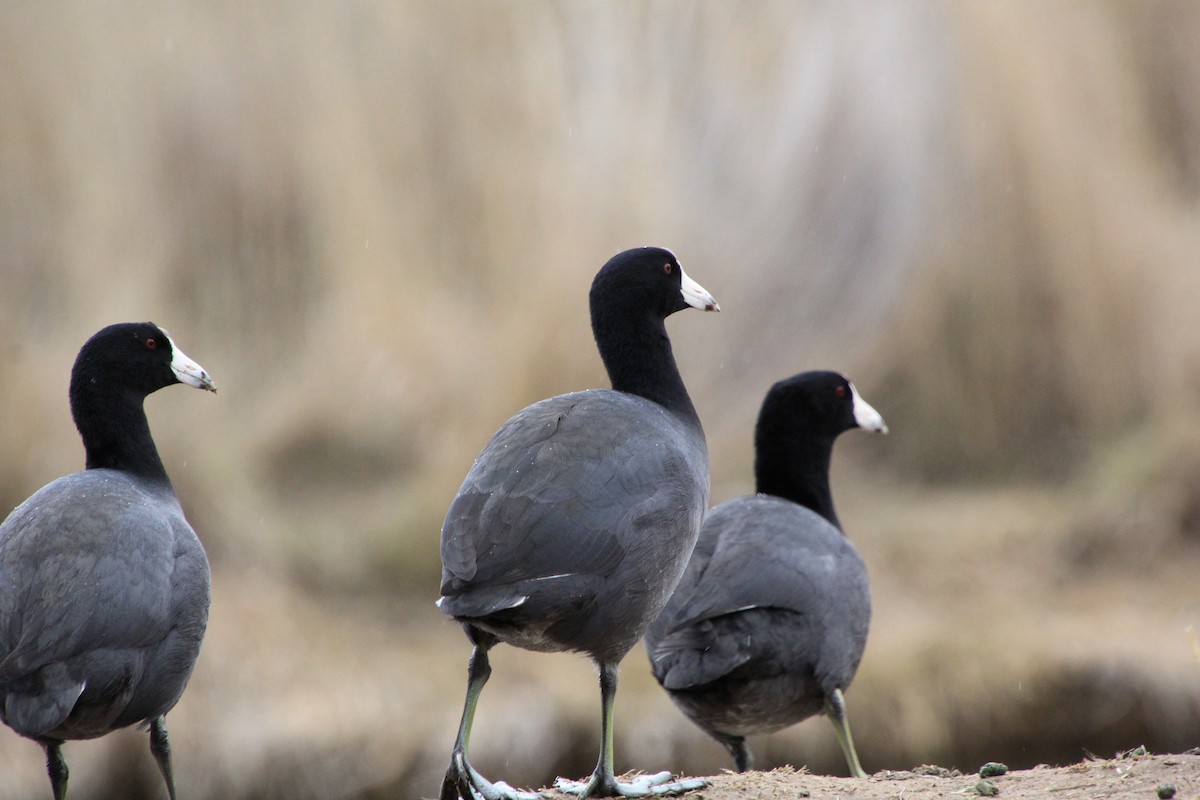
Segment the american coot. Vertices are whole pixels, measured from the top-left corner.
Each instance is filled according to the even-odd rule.
[[[855,673],[865,646],[871,613],[866,569],[855,547],[841,532],[829,488],[829,463],[834,440],[841,432],[855,427],[887,433],[885,422],[844,377],[834,372],[808,372],[774,384],[764,400],[755,432],[757,495],[724,502],[708,513],[693,554],[672,598],[645,637],[654,676],[688,717],[729,749],[739,772],[749,769],[752,760],[744,736],[776,731],[824,710],[831,720],[853,776],[865,777],[853,745],[842,695]]]
[[[185,517],[152,440],[142,402],[148,394],[176,382],[216,392],[208,373],[174,346],[167,334],[152,323],[116,324],[99,331],[82,347],[71,373],[70,406],[86,450],[86,469],[52,481],[15,509],[0,526],[0,718],[17,733],[37,741],[44,749],[55,800],[65,798],[69,771],[61,752],[62,741],[93,738],[137,722],[150,725],[150,746],[172,799],[175,795],[164,716],[180,698],[195,663],[207,621],[210,592],[209,566],[203,548]]]
[[[601,749],[596,769],[588,783],[558,782],[559,789],[587,796],[640,796],[652,791],[696,789],[704,782],[668,784],[668,772],[620,785],[613,776],[612,719],[618,665],[662,607],[680,575],[695,541],[708,497],[707,450],[702,428],[674,361],[664,322],[667,316],[686,307],[719,310],[714,298],[685,274],[671,251],[646,247],[615,255],[596,275],[589,295],[593,333],[614,390],[590,390],[554,397],[529,406],[506,422],[479,455],[447,513],[441,538],[442,573],[440,609],[460,622],[474,647],[470,662],[465,707],[440,797],[529,798],[537,795],[514,791],[504,783],[490,784],[467,761],[466,748],[478,697],[489,676],[488,650],[499,641],[540,652],[573,651],[588,654],[599,667],[602,710]]]

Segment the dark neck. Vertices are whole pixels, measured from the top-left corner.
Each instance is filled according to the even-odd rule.
[[[593,330],[597,345],[614,390],[637,395],[655,402],[699,428],[700,422],[677,367],[663,319],[652,313],[641,313],[601,308],[592,308]]]
[[[143,407],[144,398],[135,393],[104,387],[83,380],[72,382],[70,394],[72,413],[85,446],[87,469],[105,468],[123,471],[171,485],[154,443]]]
[[[815,435],[798,436],[793,432],[790,439],[760,426],[756,433],[756,457],[755,468],[757,492],[781,497],[806,507],[823,517],[840,530],[841,526],[834,509],[829,480],[829,470],[834,437]]]

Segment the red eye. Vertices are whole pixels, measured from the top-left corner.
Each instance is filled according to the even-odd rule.
[[[663,265],[662,269],[664,274],[668,275],[672,274],[673,268],[672,264],[668,262]]]
[[[149,338],[145,341],[145,345],[147,349],[152,350],[157,347],[157,341],[153,338]]]
[[[844,398],[846,395],[846,387],[843,385],[838,385],[835,390],[835,393],[838,398]]]

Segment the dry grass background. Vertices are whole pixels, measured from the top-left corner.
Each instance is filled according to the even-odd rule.
[[[1180,748],[1200,744],[1200,673],[1184,628],[1200,625],[1200,324],[1200,8],[1189,2],[891,3],[216,2],[8,3],[0,21],[0,502],[5,510],[83,459],[65,404],[68,365],[85,337],[112,320],[155,319],[216,376],[221,395],[168,391],[147,403],[158,444],[217,574],[212,626],[192,687],[170,720],[186,797],[402,797],[433,794],[460,712],[468,644],[434,612],[439,519],[475,453],[507,415],[537,397],[605,383],[585,317],[592,273],[614,251],[644,243],[667,245],[723,305],[720,317],[682,314],[669,323],[679,360],[710,437],[715,502],[750,490],[750,430],[763,391],[774,379],[810,367],[842,368],[890,422],[889,438],[846,437],[834,479],[842,517],[872,570],[876,609],[870,646],[848,704],[867,769],[1002,759],[1013,765],[1077,759],[1085,749]],[[591,769],[598,698],[582,659],[499,652],[473,744],[481,770],[528,783]],[[726,758],[668,706],[636,651],[626,662],[618,711],[618,765],[714,772]],[[68,747],[74,797],[157,795],[159,788],[139,733]],[[807,763],[815,771],[844,769],[826,724],[818,720],[758,744],[760,763]],[[0,734],[0,798],[45,793],[37,747]]]

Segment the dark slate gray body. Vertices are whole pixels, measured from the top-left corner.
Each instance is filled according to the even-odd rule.
[[[646,641],[654,674],[680,709],[704,729],[732,737],[774,732],[822,711],[829,692],[848,687],[865,649],[871,609],[866,568],[853,543],[821,515],[793,502],[762,494],[733,500],[715,507],[705,519],[692,559],[666,608],[647,633]]]
[[[467,630],[534,651],[579,651],[601,662],[618,662],[638,640],[669,598],[692,550],[708,496],[707,450],[700,426],[643,397],[609,390],[590,390],[550,398],[524,409],[502,426],[477,459],[448,511],[442,531],[442,610],[462,622]]]
[[[95,738],[115,729],[162,716],[178,702],[195,664],[207,621],[210,596],[209,566],[202,546],[186,519],[168,481],[151,481],[112,469],[91,469],[62,477],[42,488],[12,512],[0,527],[0,718],[21,735],[43,741]]]

